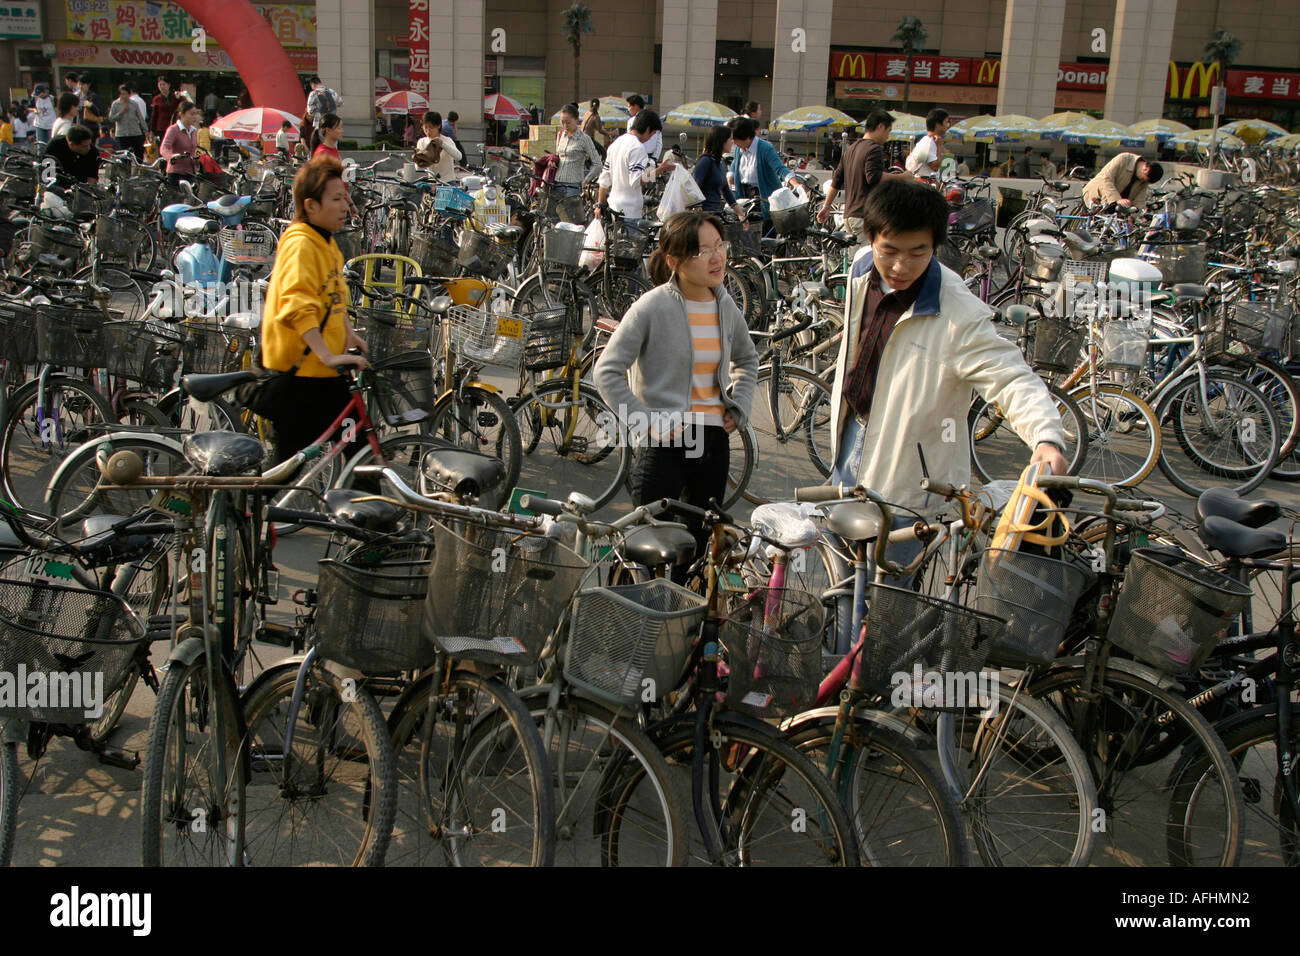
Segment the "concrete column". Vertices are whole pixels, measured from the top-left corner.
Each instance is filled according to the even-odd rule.
[[[765,116],[773,120],[789,110],[802,106],[825,105],[830,48],[833,0],[778,0],[777,5],[772,82],[772,102],[765,110]],[[802,52],[797,52],[792,46],[796,41],[795,30],[803,30],[800,40]]]
[[[1105,118],[1125,125],[1163,115],[1165,92],[1178,0],[1118,0],[1112,34],[1110,66],[1105,104]]]
[[[344,98],[340,114],[344,122],[344,138],[357,140],[360,144],[373,141],[374,117],[374,88],[375,66],[374,9],[372,3],[357,3],[340,0],[318,0],[316,7],[317,33],[317,71],[325,85],[337,91]]]
[[[484,139],[483,92],[485,56],[484,38],[485,0],[429,0],[429,98],[431,106],[445,117],[452,109],[459,114],[458,130],[461,143],[473,152],[467,159],[476,164],[482,161],[478,151]]]
[[[1002,58],[996,112],[1026,115],[1037,119],[1055,112],[1055,95],[1065,14],[1065,0],[1007,0],[1003,31]]]
[[[718,0],[663,0],[663,13],[661,85],[657,108],[662,116],[683,103],[713,99]]]

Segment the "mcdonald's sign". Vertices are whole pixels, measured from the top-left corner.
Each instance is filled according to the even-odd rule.
[[[856,80],[871,79],[874,75],[876,56],[871,53],[847,52],[832,52],[830,62],[830,78],[840,80]]]
[[[1220,68],[1217,63],[1209,65],[1199,61],[1183,66],[1171,61],[1168,65],[1167,92],[1170,99],[1196,99],[1208,97],[1211,88],[1220,80]],[[1180,73],[1182,82],[1180,87]]]
[[[975,77],[974,84],[979,85],[997,85],[999,81],[1000,65],[1000,59],[980,59],[975,70]]]

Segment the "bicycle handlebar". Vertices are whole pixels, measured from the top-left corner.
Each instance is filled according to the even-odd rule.
[[[885,553],[893,530],[893,508],[885,499],[873,490],[860,486],[841,485],[806,486],[795,490],[795,501],[800,502],[819,503],[865,501],[874,504],[881,512],[881,533],[877,534],[875,548],[875,564],[889,574],[894,575],[906,574],[905,567],[888,559]]]

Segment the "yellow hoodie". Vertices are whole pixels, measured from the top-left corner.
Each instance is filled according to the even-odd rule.
[[[296,375],[307,377],[331,377],[339,373],[328,367],[313,353],[303,356],[306,345],[302,338],[304,332],[319,328],[328,310],[329,316],[322,333],[326,346],[337,355],[344,352],[346,337],[347,288],[342,278],[343,256],[333,240],[327,240],[310,224],[298,222],[289,227],[280,238],[264,311],[261,329],[263,366],[270,370],[286,371],[300,362]]]

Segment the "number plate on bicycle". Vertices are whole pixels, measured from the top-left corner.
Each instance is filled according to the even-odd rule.
[[[161,489],[154,496],[150,503],[149,507],[154,510],[188,517],[194,513],[193,501],[188,497],[166,489]]]
[[[497,337],[517,339],[521,338],[523,334],[523,323],[519,320],[500,318],[497,324]]]
[[[26,567],[26,576],[28,580],[41,580],[64,584],[72,580],[72,565],[68,563],[54,559],[48,555],[38,553],[28,556]]]

